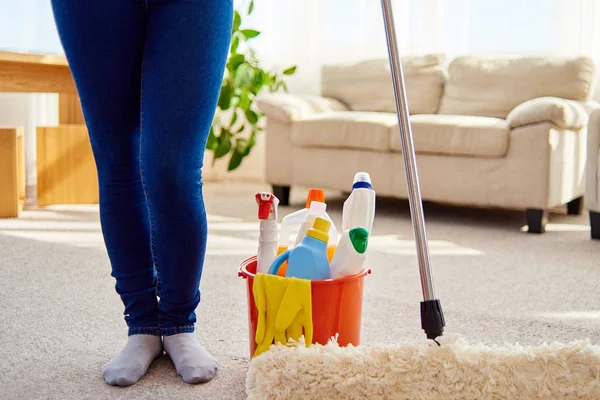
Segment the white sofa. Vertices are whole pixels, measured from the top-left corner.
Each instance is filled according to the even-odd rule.
[[[569,213],[581,213],[583,204],[588,114],[598,105],[591,98],[595,81],[595,68],[591,59],[585,57],[565,58],[522,57],[512,58],[463,56],[447,61],[444,55],[432,54],[402,58],[422,196],[424,200],[458,205],[526,210],[526,221],[530,232],[544,233],[548,210],[568,203]],[[284,205],[288,203],[290,186],[297,185],[349,192],[355,170],[369,171],[378,195],[407,198],[407,188],[389,61],[381,58],[348,65],[327,66],[322,69],[321,96],[292,93],[269,93],[258,98],[258,106],[266,116],[266,178]]]
[[[590,115],[587,152],[586,187],[585,198],[585,207],[589,212],[592,239],[600,239],[600,110],[596,110]]]

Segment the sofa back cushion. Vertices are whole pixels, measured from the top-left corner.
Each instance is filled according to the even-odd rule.
[[[347,104],[353,111],[396,112],[396,106],[390,67],[388,58],[364,61],[352,64],[323,66],[321,95],[335,98]],[[433,54],[431,55],[404,57],[401,60],[404,74],[410,114],[433,114],[438,112],[441,97],[445,80],[444,56]]]
[[[595,73],[593,61],[587,57],[561,58],[533,57],[489,57],[461,56],[456,58],[449,64],[448,77],[441,101],[439,114],[467,115],[506,118],[510,111],[519,104],[537,97],[554,96],[579,101],[587,101],[593,96]]]

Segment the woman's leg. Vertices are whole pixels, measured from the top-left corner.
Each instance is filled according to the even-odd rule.
[[[154,260],[158,276],[159,320],[165,347],[180,374],[186,382],[193,383],[210,380],[217,372],[217,363],[197,342],[193,334],[196,317],[195,310],[200,300],[199,286],[203,267],[207,236],[207,222],[202,194],[201,170],[206,142],[214,114],[222,81],[231,35],[233,11],[233,0],[148,0],[148,20],[142,77],[142,177],[147,195],[150,214]]]
[[[154,267],[151,253],[149,219],[147,205],[140,174],[140,111],[141,71],[146,24],[145,1],[122,0],[82,1],[52,0],[53,10],[61,41],[78,89],[96,163],[99,182],[100,214],[103,234],[112,267],[112,275],[116,280],[116,290],[124,303],[125,315],[130,337],[124,350],[104,370],[105,381],[115,385],[129,385],[138,380],[145,372],[153,358],[162,352],[158,322],[158,311]]]

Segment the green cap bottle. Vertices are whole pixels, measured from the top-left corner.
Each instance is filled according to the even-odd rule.
[[[354,248],[359,254],[363,254],[366,252],[368,245],[368,231],[363,228],[354,228],[349,231],[349,237],[352,244]]]

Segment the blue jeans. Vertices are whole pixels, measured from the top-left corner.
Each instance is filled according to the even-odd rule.
[[[102,231],[118,293],[123,301],[129,334],[171,335],[183,332],[193,332],[200,295],[199,287],[206,249],[207,222],[202,193],[201,170],[206,142],[218,99],[230,42],[234,0],[52,0],[53,11],[60,38],[78,90],[96,164],[99,184],[99,202]]]

